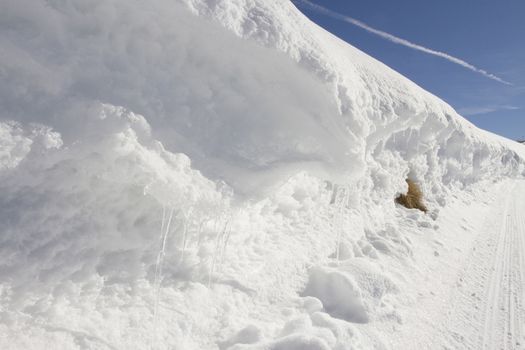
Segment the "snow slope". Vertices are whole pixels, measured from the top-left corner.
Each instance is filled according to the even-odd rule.
[[[475,128],[442,101],[379,62],[314,25],[286,0],[154,0],[146,2],[123,0],[5,0],[0,3],[0,337],[2,349],[332,349],[389,348],[395,329],[419,320],[410,284],[428,263],[419,254],[434,242],[420,237],[454,227],[459,218],[440,227],[440,210],[454,205],[461,211],[468,205],[453,197],[462,192],[473,203],[497,180],[524,176],[524,146]],[[430,213],[426,215],[397,207],[393,199],[405,190],[407,176],[421,184]],[[475,232],[467,230],[465,248]]]

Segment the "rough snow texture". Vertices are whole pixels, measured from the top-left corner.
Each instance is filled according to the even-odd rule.
[[[402,324],[407,277],[394,271],[394,262],[412,264],[414,247],[406,230],[439,230],[433,220],[453,193],[524,173],[524,147],[475,128],[443,102],[375,60],[311,23],[289,1],[267,0],[155,0],[146,2],[123,0],[8,0],[0,2],[0,347],[4,349],[290,349],[354,349],[386,346],[377,324]],[[407,176],[420,183],[430,212],[428,216],[396,207],[393,199],[406,189]]]

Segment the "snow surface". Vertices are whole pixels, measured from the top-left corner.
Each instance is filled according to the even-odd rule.
[[[423,338],[433,332],[428,315],[439,315],[443,306],[429,301],[427,310],[414,301],[435,282],[422,277],[430,270],[443,281],[442,296],[454,285],[455,262],[473,244],[481,211],[490,212],[490,203],[498,203],[498,190],[525,173],[524,146],[475,128],[445,103],[377,61],[311,23],[287,0],[154,0],[146,2],[123,0],[4,0],[0,2],[0,326],[0,349],[311,349],[416,348],[422,344],[408,342],[411,332],[420,332]],[[393,198],[406,191],[407,176],[422,184],[429,215],[398,207]],[[462,219],[471,225],[457,232]]]

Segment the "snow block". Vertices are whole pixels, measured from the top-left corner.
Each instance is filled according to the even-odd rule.
[[[316,297],[323,303],[324,308],[331,316],[352,322],[361,323],[367,323],[369,319],[366,309],[362,299],[361,292],[355,280],[348,274],[335,268],[325,267],[314,267],[310,272],[309,281],[304,291],[304,295]]]

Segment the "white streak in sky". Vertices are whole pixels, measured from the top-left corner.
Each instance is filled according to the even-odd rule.
[[[507,105],[487,105],[489,106],[473,107],[468,107],[460,108],[457,110],[460,115],[465,116],[473,116],[487,114],[492,112],[506,110],[504,111],[518,110],[521,108],[519,107]]]
[[[349,16],[342,15],[307,0],[293,0],[291,1],[310,9],[339,20],[349,23],[396,44],[402,45],[410,48],[419,51],[442,58],[456,64],[482,75],[488,78],[507,85],[512,85],[511,83],[504,80],[497,76],[475,66],[463,60],[440,51],[433,50],[398,37],[383,31],[373,28],[366,24]]]

